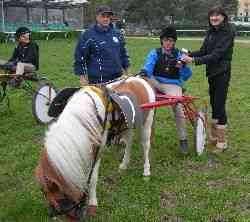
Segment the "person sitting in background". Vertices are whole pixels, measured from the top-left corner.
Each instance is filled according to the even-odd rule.
[[[126,73],[129,66],[129,57],[127,53],[125,40],[122,34],[117,29],[113,28],[111,21],[112,20],[113,12],[109,6],[98,6],[96,12],[96,23],[91,27],[83,33],[82,33],[75,50],[74,73],[80,77],[80,85],[82,86],[88,84],[104,83],[117,78],[121,76],[124,72]]]
[[[159,91],[165,94],[172,96],[182,96],[182,87],[185,81],[191,77],[192,73],[191,69],[185,64],[181,62],[182,53],[179,49],[175,48],[175,44],[177,39],[177,33],[175,28],[170,26],[162,30],[160,35],[160,39],[161,47],[151,50],[147,57],[143,69],[140,71],[147,76],[152,85]],[[173,109],[175,116],[176,121],[176,125],[180,142],[180,148],[185,155],[188,151],[188,146],[187,135],[185,125],[185,121],[182,104],[177,104]]]
[[[12,55],[8,62],[4,61],[5,60],[0,60],[0,65],[12,71],[15,71],[16,75],[21,75],[25,73],[28,73],[33,72],[39,68],[39,49],[37,44],[31,40],[31,32],[28,28],[24,27],[19,27],[16,31],[15,35],[17,43],[17,45],[14,50]]]

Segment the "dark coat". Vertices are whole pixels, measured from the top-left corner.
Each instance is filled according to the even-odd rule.
[[[38,45],[34,42],[31,42],[25,45],[18,44],[16,48],[15,48],[11,58],[10,58],[9,62],[13,62],[16,63],[18,62],[29,63],[33,64],[36,68],[37,71],[39,68],[39,49]]]
[[[212,27],[208,30],[203,43],[199,51],[190,52],[190,56],[192,56],[196,65],[206,64],[206,73],[207,77],[215,76],[216,75],[226,73],[230,74],[231,70],[231,63],[233,51],[235,33],[229,25],[227,26],[223,24],[220,28],[216,30]]]

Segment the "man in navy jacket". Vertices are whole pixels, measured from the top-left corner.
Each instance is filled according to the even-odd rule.
[[[110,7],[106,6],[98,6],[96,13],[96,23],[88,29],[83,33],[82,33],[75,50],[75,57],[74,70],[75,74],[80,77],[80,84],[82,85],[99,83],[103,83],[112,80],[121,76],[123,72],[126,72],[129,66],[129,57],[126,50],[125,45],[125,40],[122,34],[112,26],[111,21],[113,13]]]

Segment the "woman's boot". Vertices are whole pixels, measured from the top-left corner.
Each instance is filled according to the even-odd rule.
[[[212,145],[216,145],[218,139],[217,134],[217,124],[218,120],[214,119],[212,119],[210,133],[209,138],[210,142]]]
[[[227,149],[227,143],[225,133],[226,129],[226,125],[217,125],[216,132],[217,136],[217,140],[216,147],[218,151],[225,151],[223,150]]]

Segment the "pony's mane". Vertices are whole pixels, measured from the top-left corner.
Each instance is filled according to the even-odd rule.
[[[104,119],[105,113],[105,108],[101,100],[97,94],[90,90],[82,89],[74,94],[61,114],[58,120],[50,126],[46,134],[45,142],[45,146],[47,150],[48,156],[51,162],[65,179],[68,184],[72,186],[73,189],[77,189],[81,192],[84,192],[87,188],[87,182],[93,159],[93,145],[100,145],[102,141],[102,127],[101,127],[96,115],[97,111],[103,120]],[[88,94],[85,92],[88,91]],[[94,99],[95,105],[93,102]]]

